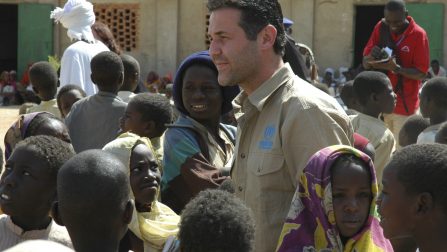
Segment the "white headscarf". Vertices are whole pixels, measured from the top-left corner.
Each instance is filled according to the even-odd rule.
[[[60,22],[64,27],[68,29],[67,33],[68,37],[72,40],[86,40],[90,42],[94,42],[95,40],[92,32],[91,27],[95,22],[95,15],[93,9],[93,5],[85,0],[68,0],[63,9],[57,6],[51,13],[49,18],[55,19],[55,22]]]

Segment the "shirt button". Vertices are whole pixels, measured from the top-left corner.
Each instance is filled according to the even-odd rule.
[[[240,157],[243,159],[247,156],[243,153],[241,153]]]
[[[238,188],[239,191],[242,191],[243,189],[242,185],[241,187],[240,185]]]

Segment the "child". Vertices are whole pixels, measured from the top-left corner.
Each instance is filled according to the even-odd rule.
[[[410,237],[415,241],[421,252],[427,252],[444,251],[447,246],[447,239],[445,239],[445,228],[447,224],[447,183],[444,182],[447,175],[447,146],[439,144],[417,144],[408,146],[396,152],[384,171],[382,183],[383,185],[383,190],[377,201],[378,208],[385,237],[392,241]]]
[[[430,126],[430,123],[428,119],[418,114],[414,114],[416,115],[409,116],[405,121],[400,131],[399,132],[399,143],[402,148],[411,144],[416,144],[418,136],[418,135],[428,127]]]
[[[436,143],[447,144],[447,123],[443,123],[440,127],[437,133],[436,132],[435,141]]]
[[[80,100],[86,97],[86,93],[84,91],[80,86],[76,85],[71,85],[71,84],[62,87],[57,94],[56,99],[58,108],[63,119],[67,116],[70,111],[73,104],[79,100]]]
[[[187,252],[226,251],[251,252],[253,247],[255,227],[251,211],[246,207],[242,201],[230,193],[222,190],[208,189],[201,192],[187,204],[182,213],[181,219],[179,236],[180,242],[180,251]]]
[[[59,224],[66,226],[72,240],[74,249],[79,252],[90,251],[118,251],[119,243],[127,231],[127,227],[132,218],[133,206],[129,196],[129,181],[125,167],[119,160],[112,155],[102,150],[88,150],[74,156],[63,165],[57,177],[57,186],[58,200],[53,204],[52,215]]]
[[[430,122],[430,126],[425,129],[418,137],[417,142],[418,144],[423,143],[434,143],[436,133],[443,122],[447,121],[447,77],[436,77],[427,81],[423,87],[420,94],[420,112],[424,118],[429,118]]]
[[[55,241],[71,247],[71,242],[66,229],[56,224],[49,215],[52,203],[56,198],[56,180],[59,169],[66,161],[74,155],[74,152],[71,145],[51,136],[34,136],[28,138],[17,144],[17,145],[7,162],[5,171],[2,176],[0,183],[0,204],[2,209],[5,214],[0,216],[0,250],[2,251],[17,244],[25,240],[34,239],[42,239]]]
[[[161,251],[171,246],[171,243],[177,235],[180,217],[168,207],[164,205],[157,200],[159,193],[161,176],[159,168],[160,163],[156,158],[149,139],[130,133],[124,133],[107,145],[102,149],[113,154],[123,163],[128,167],[128,172],[130,180],[131,196],[135,201],[135,211],[131,222],[129,226],[131,233],[127,237],[134,236],[140,238],[137,244],[130,242],[130,246],[126,251],[130,249],[136,251],[136,247],[144,247],[144,251]]]
[[[290,209],[279,240],[277,251],[341,251],[345,252],[364,251],[372,252],[377,251],[393,251],[390,242],[383,237],[382,230],[376,217],[376,207],[374,203],[378,190],[374,167],[369,157],[365,154],[349,146],[335,145],[321,150],[312,156],[306,166],[300,179],[298,188],[295,193]]]
[[[16,144],[21,141],[31,136],[42,135],[46,135],[53,136],[62,140],[68,143],[71,143],[67,128],[63,122],[53,114],[46,112],[38,112],[22,115],[19,118],[8,130],[5,135],[4,141],[5,149],[5,159],[7,160],[11,154]]]
[[[157,94],[142,93],[133,97],[129,102],[123,117],[120,119],[122,132],[131,132],[140,136],[149,138],[156,152],[157,160],[163,161],[163,149],[162,136],[166,129],[166,124],[172,123],[172,109],[170,105],[169,100],[161,95]]]
[[[123,82],[124,72],[123,64],[120,57],[116,54],[112,52],[102,52],[93,57],[91,62],[92,78],[93,82],[98,86],[99,92],[92,96],[90,96],[75,103],[65,120],[68,127],[73,146],[77,153],[89,149],[97,149],[101,148],[107,143],[116,138],[119,131],[119,118],[124,114],[127,104],[118,97],[117,93]]]
[[[120,56],[123,63],[124,69],[124,80],[123,84],[118,93],[118,95],[124,102],[128,103],[130,100],[135,94],[133,93],[135,90],[138,84],[140,72],[140,66],[137,60],[131,56],[129,55],[124,55],[124,54]]]
[[[55,98],[57,90],[58,78],[56,71],[50,63],[43,61],[33,64],[29,71],[30,78],[34,91],[41,100],[41,104],[28,108],[27,113],[29,113],[45,111],[53,114],[60,118],[62,118]]]
[[[353,85],[354,92],[358,102],[358,114],[350,117],[355,132],[360,134],[370,140],[375,149],[375,158],[374,163],[378,180],[380,181],[383,169],[386,164],[389,160],[395,148],[395,140],[392,133],[379,118],[380,113],[392,113],[396,103],[396,96],[392,89],[391,82],[385,74],[378,72],[370,71],[366,71],[359,74],[355,79]]]

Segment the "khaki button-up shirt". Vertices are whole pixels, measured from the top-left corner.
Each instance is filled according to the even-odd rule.
[[[235,186],[237,195],[252,209],[256,223],[255,242],[255,251],[260,252],[264,251],[269,252],[275,251],[280,232],[290,206],[291,201],[296,189],[298,179],[308,160],[314,153],[325,147],[336,144],[342,144],[351,145],[353,132],[349,118],[335,99],[317,89],[310,84],[294,75],[289,65],[287,63],[248,97],[243,91],[234,101],[235,115],[238,122],[238,126],[234,166],[231,173]]]
[[[381,184],[381,180],[384,167],[389,161],[395,149],[395,141],[394,137],[392,133],[385,125],[380,119],[358,112],[358,114],[350,117],[355,132],[363,136],[368,139],[375,149],[375,153],[374,164],[378,183]]]

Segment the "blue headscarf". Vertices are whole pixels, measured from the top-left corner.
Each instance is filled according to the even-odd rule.
[[[182,96],[182,92],[183,80],[184,74],[188,68],[195,64],[199,64],[207,66],[215,72],[217,77],[217,69],[212,60],[210,56],[208,51],[202,51],[191,54],[187,57],[180,65],[175,76],[173,88],[173,98],[176,108],[183,114],[187,115],[189,114],[185,108],[183,103]],[[233,86],[227,86],[225,87],[221,86],[223,102],[222,107],[222,115],[227,113],[232,110],[232,101],[240,91],[238,86],[237,85]]]

